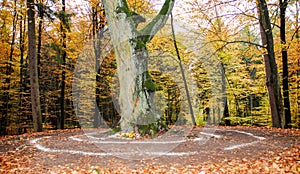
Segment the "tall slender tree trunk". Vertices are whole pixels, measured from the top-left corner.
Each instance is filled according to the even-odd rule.
[[[38,72],[37,67],[36,46],[35,17],[34,0],[27,0],[27,6],[28,12],[27,10],[28,16],[28,56],[29,60],[30,76],[31,96],[32,113],[34,125],[34,131],[38,132],[42,131],[42,124],[41,115],[40,102],[39,85]]]
[[[226,89],[226,70],[222,59],[221,65],[222,83],[222,93],[224,96],[222,97],[222,101],[224,105],[223,119],[229,117],[229,111],[227,98]],[[218,17],[217,20],[217,31],[218,33],[222,33],[222,26],[221,21]],[[217,2],[214,0],[215,10],[215,16],[219,16],[219,13],[217,7]],[[230,125],[230,120],[226,119],[225,120],[225,125]],[[222,50],[219,51],[223,51],[223,48]]]
[[[38,39],[37,50],[37,54],[38,70],[38,76],[40,77],[41,74],[40,70],[41,60],[41,55],[42,39],[43,24],[44,12],[43,0],[40,0],[40,3],[38,11],[39,12],[38,29]]]
[[[95,128],[99,127],[100,123],[100,115],[97,103],[98,100],[99,102],[99,98],[100,90],[97,84],[100,80],[99,71],[97,70],[101,67],[100,66],[101,46],[100,45],[99,30],[98,13],[99,3],[95,4],[92,4],[92,25],[93,43],[95,56],[95,67],[96,81],[96,85],[95,92],[96,100],[94,104],[95,105],[94,120],[94,126]]]
[[[60,117],[58,123],[58,128],[60,129],[64,129],[65,111],[65,85],[66,73],[65,69],[66,63],[66,55],[67,57],[66,50],[67,47],[66,42],[66,7],[65,0],[62,0],[62,13],[63,15],[61,17],[61,24],[60,29],[61,27],[62,41],[61,39],[62,45],[62,66],[62,74],[61,85],[61,89],[60,108]]]
[[[101,50],[102,46],[101,38],[103,38],[103,30],[105,26],[105,19],[103,15],[105,15],[104,12],[104,8],[102,3],[98,2],[95,6],[92,7],[92,13],[93,35],[93,39],[94,53],[96,57],[95,60],[95,65],[96,83],[95,93],[96,99],[95,104],[94,123],[94,127],[98,127],[103,124],[103,118],[100,114],[99,108],[98,107],[98,103],[96,103],[100,101],[100,88],[97,84],[99,84],[101,80],[100,73],[100,60],[102,52]]]
[[[285,117],[284,124],[284,128],[290,128],[291,126],[291,116],[290,105],[289,92],[289,88],[288,61],[288,56],[286,42],[286,21],[285,23],[286,10],[288,3],[288,1],[286,0],[279,0],[280,8],[280,35],[282,47],[281,53],[282,55],[283,77],[282,81],[283,85],[283,91],[284,111],[284,119]]]
[[[188,106],[190,111],[192,123],[195,127],[196,125],[196,121],[194,115],[194,111],[193,111],[191,99],[187,83],[186,76],[184,72],[184,70],[180,54],[177,44],[177,40],[176,39],[174,25],[172,12],[171,15],[171,21],[172,35],[175,49],[177,56],[177,60],[178,58],[180,68],[183,81],[186,94],[188,102]]]
[[[22,16],[26,16],[23,14],[21,14],[20,17],[20,21],[19,36],[20,54],[20,65],[19,86],[19,119],[21,122],[23,115],[23,92],[25,91],[24,74],[24,61],[25,43],[25,39],[24,35],[25,31],[25,22],[26,18]],[[22,132],[21,128],[19,127],[18,133],[21,134]],[[21,1],[22,5],[24,4]]]
[[[281,122],[283,112],[282,109],[282,98],[280,90],[280,85],[278,73],[278,70],[275,58],[273,37],[271,23],[270,21],[268,8],[267,4],[265,0],[257,0],[257,7],[259,18],[260,26],[260,30],[262,42],[262,44],[268,53],[264,53],[264,57],[266,76],[266,84],[268,91],[271,110],[272,118],[272,126],[275,127],[282,127]]]
[[[38,11],[38,32],[37,37],[38,35],[37,42],[37,63],[38,79],[41,79],[41,59],[42,39],[43,26],[44,10],[44,4],[43,0],[39,0]],[[41,112],[43,112],[45,107],[47,104],[46,102],[43,106],[43,102],[44,98],[43,95],[45,90],[45,86],[43,84],[43,80],[41,80],[39,81],[40,85],[40,89],[39,87],[40,93],[40,99],[42,104],[41,105]]]
[[[164,26],[172,9],[174,4],[174,0],[166,0],[158,15],[145,27],[141,30],[137,32],[137,23],[134,22],[133,16],[128,7],[126,0],[104,0],[103,2],[107,19],[118,66],[117,69],[120,86],[119,102],[121,114],[121,129],[124,131],[129,131],[136,125],[143,125],[151,123],[156,114],[151,112],[152,103],[151,96],[151,90],[147,84],[151,81],[148,72],[148,54],[146,44],[148,42],[152,39],[159,29]]]
[[[225,119],[229,117],[229,112],[228,103],[226,91],[227,91],[226,88],[226,70],[224,65],[222,61],[221,65],[222,67],[221,73],[222,71],[222,94],[224,95],[222,101],[223,99],[224,107],[223,117],[225,120],[225,125],[229,126],[230,125],[230,121],[231,120]]]

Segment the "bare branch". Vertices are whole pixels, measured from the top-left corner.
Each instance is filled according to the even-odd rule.
[[[250,41],[238,40],[231,41],[219,40],[215,40],[211,42],[221,42],[225,43],[225,46],[229,44],[240,43],[248,44],[251,45],[262,48],[267,48],[264,46]]]

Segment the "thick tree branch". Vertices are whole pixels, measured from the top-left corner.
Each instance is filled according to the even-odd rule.
[[[175,1],[176,0],[166,0],[160,11],[156,17],[146,26],[140,31],[140,33],[142,37],[142,41],[145,43],[149,42],[159,30],[163,27],[167,20],[169,15],[171,12],[173,8]]]

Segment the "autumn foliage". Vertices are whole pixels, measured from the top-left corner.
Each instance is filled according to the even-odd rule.
[[[226,101],[226,110],[216,118],[210,118],[210,114],[214,112],[209,102],[212,92],[212,86],[206,65],[200,58],[196,62],[191,58],[196,56],[185,46],[179,44],[181,55],[187,68],[192,63],[192,72],[198,88],[197,97],[199,101],[197,120],[198,125],[203,125],[209,122],[231,125],[246,125],[271,126],[272,121],[269,98],[265,82],[265,69],[262,56],[266,51],[260,40],[256,4],[253,0],[244,3],[233,1],[203,1],[186,0],[185,6],[178,5],[182,11],[174,10],[176,20],[183,20],[193,28],[193,32],[200,36],[204,41],[197,49],[201,50],[206,45],[210,45],[212,56],[217,56],[222,68],[224,94],[222,101]],[[36,31],[38,55],[38,71],[42,124],[43,129],[73,128],[80,127],[73,104],[72,89],[73,78],[77,60],[87,44],[92,42],[96,34],[103,30],[107,25],[103,5],[100,0],[94,0],[84,1],[80,4],[66,2],[65,11],[61,8],[63,2],[57,1],[46,1],[40,0],[35,3],[36,15]],[[31,109],[29,65],[27,45],[28,41],[26,1],[2,1],[0,5],[0,82],[0,134],[18,134],[33,131],[32,113]],[[279,29],[280,18],[276,12],[280,6],[277,2],[269,5],[269,11],[273,28],[275,54],[279,75],[282,76],[283,71],[282,67],[281,50],[286,48],[288,56],[288,75],[291,122],[290,126],[298,128],[300,123],[299,54],[299,4],[296,0],[287,4],[286,27],[286,44],[281,43]],[[113,51],[104,58],[99,58],[101,68],[96,72],[97,88],[94,92],[97,100],[99,123],[93,125],[97,127],[104,123],[113,127],[118,125],[120,117],[112,99],[113,94],[111,90],[117,66]],[[172,77],[165,76],[160,72],[152,71],[153,80],[156,81],[165,98],[169,103],[164,111],[164,117],[166,124],[174,124],[178,118],[181,123],[192,123],[189,118],[179,118],[177,113],[180,109],[180,97],[177,92]],[[157,56],[155,51],[166,52],[171,55],[175,55],[175,50],[171,37],[162,38],[156,37],[147,45],[151,56]],[[128,0],[130,10],[150,18],[156,13],[157,5],[137,0]],[[85,118],[87,125],[92,125],[90,115]],[[91,109],[86,115],[96,114]],[[163,29],[162,33],[166,33],[170,30]],[[142,23],[140,27],[146,25]],[[280,77],[280,82],[284,80]],[[88,105],[84,107],[94,107]]]

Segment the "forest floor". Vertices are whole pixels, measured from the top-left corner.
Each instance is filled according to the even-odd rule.
[[[166,138],[162,138],[131,140],[111,137],[107,131],[103,129],[84,131],[80,129],[49,131],[14,136],[0,137],[0,173],[202,173],[300,173],[300,130],[294,129],[281,129],[254,127],[219,127],[207,129],[202,127],[197,127],[190,130],[189,134],[182,137],[184,138],[177,137],[171,134],[166,134]],[[176,129],[176,135],[181,134]]]

